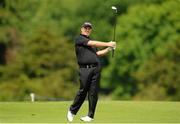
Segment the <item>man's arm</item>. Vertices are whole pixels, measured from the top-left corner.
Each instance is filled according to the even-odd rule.
[[[96,52],[97,55],[99,56],[103,56],[107,54],[107,53],[113,49],[114,48],[108,47],[104,49]]]
[[[87,44],[88,46],[97,47],[115,47],[116,43],[114,42],[105,42],[95,41],[90,40],[90,42],[89,40]]]

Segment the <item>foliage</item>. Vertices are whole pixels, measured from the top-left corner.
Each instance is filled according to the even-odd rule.
[[[111,65],[108,66],[103,73],[104,77],[103,81],[107,83],[102,84],[102,87],[110,87],[111,89],[115,89],[113,95],[115,99],[129,99],[135,96],[134,98],[137,99],[174,100],[180,100],[178,84],[179,80],[178,74],[180,70],[178,66],[179,60],[179,32],[179,26],[180,22],[178,17],[180,16],[178,12],[179,8],[177,1],[167,1],[162,4],[158,5],[149,5],[145,4],[133,6],[128,9],[127,14],[122,16],[118,18],[118,22],[117,33],[119,41],[118,43],[118,47],[116,51],[116,57],[111,61]]]
[[[38,95],[40,99],[46,100],[52,98],[59,99],[72,99],[78,87],[78,69],[75,56],[73,40],[78,33],[80,27],[83,22],[88,21],[92,22],[93,28],[92,38],[101,41],[111,41],[112,39],[114,20],[115,18],[110,6],[114,5],[118,7],[117,20],[117,42],[118,46],[115,55],[115,59],[108,56],[101,60],[105,69],[102,70],[101,91],[113,99],[131,99],[180,100],[180,88],[178,84],[180,78],[178,77],[179,71],[179,41],[180,25],[178,0],[171,1],[163,0],[115,0],[111,1],[107,0],[87,0],[85,3],[84,0],[54,0],[2,0],[0,3],[0,92],[0,100],[27,100],[31,91]]]

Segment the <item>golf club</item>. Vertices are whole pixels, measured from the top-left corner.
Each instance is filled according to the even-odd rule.
[[[114,6],[112,6],[111,9],[114,10],[115,14],[114,26],[113,37],[113,41],[117,40],[115,39],[116,33],[116,20],[117,12],[117,8]],[[115,49],[113,47],[112,53],[112,57],[114,57],[114,55]]]

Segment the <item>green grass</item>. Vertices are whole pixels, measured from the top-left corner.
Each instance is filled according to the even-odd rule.
[[[148,123],[180,123],[180,102],[145,102],[123,101],[99,101],[97,107],[95,118],[93,122],[94,123]],[[67,110],[70,105],[73,102],[69,101],[71,102],[33,102],[35,103],[27,102],[0,102],[0,123],[65,123],[67,122],[66,117]],[[76,116],[73,122],[78,123],[82,122],[79,119],[81,115],[86,115],[88,106],[87,102],[85,102],[80,110]]]

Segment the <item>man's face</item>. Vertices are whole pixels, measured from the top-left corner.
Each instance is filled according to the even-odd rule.
[[[92,30],[91,27],[82,27],[81,30],[81,34],[88,36],[89,36]]]

